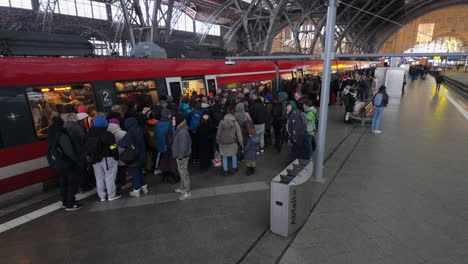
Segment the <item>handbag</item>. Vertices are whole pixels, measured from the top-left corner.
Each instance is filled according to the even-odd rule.
[[[139,155],[139,152],[137,147],[135,138],[133,136],[132,138],[132,143],[128,146],[125,149],[120,155],[120,160],[127,164],[131,163],[137,159]]]

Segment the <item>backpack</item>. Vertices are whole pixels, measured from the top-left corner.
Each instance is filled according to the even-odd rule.
[[[213,109],[213,119],[215,127],[218,128],[218,127],[220,123],[222,119],[223,121],[224,115],[223,110],[221,109]]]
[[[222,120],[219,125],[221,129],[220,144],[227,145],[236,143],[237,139],[236,137],[235,126],[235,121],[229,120]]]
[[[79,123],[81,127],[84,127],[82,128],[86,131],[90,131],[89,130],[93,125],[93,118],[91,117],[87,117],[85,118]]]
[[[383,93],[382,102],[381,101],[381,106],[387,106],[389,102],[389,96],[385,93]]]
[[[98,137],[88,137],[86,143],[86,161],[90,164],[95,164],[99,162],[103,159],[104,155],[104,148],[103,143],[101,137],[97,136]]]
[[[189,125],[189,129],[192,133],[196,133],[201,122],[201,117],[202,115],[200,111],[199,110],[195,110],[192,112],[191,119]]]
[[[288,129],[290,142],[294,144],[295,143],[300,142],[305,138],[306,134],[306,119],[305,119],[303,114],[299,112],[294,112],[291,116],[288,121],[288,125],[287,123]]]
[[[48,146],[46,153],[46,157],[50,168],[59,169],[61,164],[68,159],[66,155],[61,148],[58,141],[59,141],[60,135],[59,135],[55,142],[54,142]]]

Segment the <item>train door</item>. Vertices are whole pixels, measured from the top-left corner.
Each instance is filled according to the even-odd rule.
[[[166,87],[167,85],[169,95],[173,97],[174,101],[178,102],[181,99],[182,95],[182,79],[179,77],[173,77],[169,78],[166,78]]]
[[[216,95],[217,85],[216,76],[214,75],[207,75],[205,76],[206,86],[207,88],[209,93],[213,93],[211,94]]]
[[[184,77],[182,78],[183,90],[183,96],[187,96],[190,97],[195,93],[198,95],[207,95],[207,88],[204,76],[192,76],[188,77]]]

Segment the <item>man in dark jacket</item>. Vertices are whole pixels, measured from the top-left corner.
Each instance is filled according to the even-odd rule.
[[[262,101],[258,96],[256,93],[251,93],[252,105],[251,105],[249,110],[254,126],[256,133],[260,140],[260,150],[259,148],[260,153],[264,153],[264,136],[265,130],[266,114],[266,110],[264,105]]]
[[[79,160],[78,156],[75,150],[71,139],[63,127],[64,121],[59,117],[57,116],[52,118],[52,124],[48,129],[48,152],[47,156],[50,166],[58,171],[60,175],[60,188],[63,206],[64,206],[66,211],[78,210],[82,205],[76,202],[75,195],[79,179],[78,173],[79,173],[77,164]],[[58,156],[59,153],[63,153],[63,155]]]
[[[188,172],[188,162],[190,158],[191,152],[191,143],[192,145],[190,134],[188,130],[187,123],[185,119],[183,114],[180,113],[176,115],[175,126],[176,130],[172,147],[172,152],[173,158],[177,159],[178,170],[181,178],[180,187],[174,191],[181,194],[178,200],[185,200],[191,196],[190,189],[190,180]]]
[[[436,79],[436,90],[439,91],[440,89],[441,84],[445,82],[445,80],[442,74],[439,73]]]
[[[93,123],[93,127],[89,130],[86,144],[87,148],[88,158],[93,167],[94,172],[96,179],[96,184],[98,195],[103,203],[107,199],[110,201],[118,199],[122,196],[116,194],[116,190],[115,181],[117,173],[118,163],[118,150],[113,134],[107,131],[108,122],[103,116],[95,116]]]
[[[140,127],[136,118],[130,116],[125,122],[125,126],[127,129],[127,134],[118,143],[119,147],[125,148],[135,144],[138,152],[138,157],[134,161],[127,164],[129,168],[130,174],[132,177],[133,189],[130,193],[131,196],[138,197],[140,196],[140,190],[144,193],[148,193],[148,189],[144,178],[143,171],[145,166],[146,156],[146,145],[144,139],[144,133],[143,128]]]
[[[286,126],[289,135],[289,139],[292,145],[291,153],[290,158],[290,162],[296,159],[308,159],[306,154],[307,150],[306,136],[307,130],[306,121],[301,111],[298,110],[295,101],[289,101],[287,108],[288,120]]]

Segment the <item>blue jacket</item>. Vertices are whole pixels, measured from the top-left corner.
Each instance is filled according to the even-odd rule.
[[[256,134],[255,136],[249,137],[243,151],[244,151],[244,159],[247,160],[256,160],[256,153],[258,148],[260,144],[260,140],[258,136]]]
[[[184,113],[185,117],[188,123],[190,121],[190,117],[192,112],[192,110],[191,110],[189,105],[185,103],[181,103],[180,106],[179,111],[183,113]]]
[[[139,152],[139,156],[137,160],[136,160],[130,164],[126,164],[131,168],[142,168],[145,166],[146,158],[146,147],[144,137],[144,133],[143,128],[140,127],[136,118],[130,117],[125,120],[125,126],[127,130],[127,133],[118,143],[119,146],[124,148],[132,144],[135,139],[137,147]]]
[[[154,133],[156,144],[156,149],[158,152],[165,153],[167,150],[166,136],[168,132],[168,130],[171,124],[171,119],[169,118],[162,118],[155,124],[154,129],[155,135]]]

